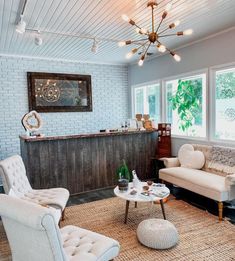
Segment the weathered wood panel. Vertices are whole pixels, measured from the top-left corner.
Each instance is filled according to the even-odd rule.
[[[21,137],[21,154],[25,163],[28,177],[33,188],[65,187],[73,194],[81,193],[87,191],[114,186],[116,182],[115,176],[116,170],[124,158],[130,170],[135,169],[138,175],[142,180],[150,178],[154,176],[151,167],[151,158],[155,157],[156,153],[157,132],[134,132],[136,133],[104,135],[83,135],[82,137],[74,136],[70,136],[56,139],[55,137],[43,139],[25,139]]]

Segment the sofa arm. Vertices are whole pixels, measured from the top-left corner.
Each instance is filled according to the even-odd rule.
[[[161,161],[162,159],[166,168],[179,167],[180,165],[180,163],[177,157],[175,158],[161,158]]]

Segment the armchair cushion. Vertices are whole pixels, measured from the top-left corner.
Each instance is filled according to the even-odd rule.
[[[99,260],[111,260],[113,257],[118,255],[120,246],[118,242],[105,236],[77,227],[69,225],[65,227],[60,230],[62,236],[63,246],[66,254],[69,256],[69,260],[73,261],[80,260],[92,261]]]
[[[26,200],[31,201],[35,203],[49,205],[53,205],[58,207],[62,209],[63,210],[64,209],[66,204],[69,197],[69,193],[67,189],[61,188],[52,188],[50,189],[44,189],[36,190],[32,190],[28,192],[22,197],[21,198]]]

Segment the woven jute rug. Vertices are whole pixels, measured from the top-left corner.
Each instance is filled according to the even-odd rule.
[[[66,208],[66,218],[61,226],[74,225],[100,233],[113,238],[119,241],[121,246],[120,254],[114,261],[170,261],[185,261],[198,261],[203,260],[220,261],[235,260],[235,226],[227,221],[219,222],[217,217],[205,211],[192,206],[180,200],[170,199],[165,205],[167,219],[175,225],[179,233],[179,242],[174,248],[166,250],[156,250],[148,248],[140,244],[136,237],[136,230],[139,223],[148,218],[162,218],[161,205],[148,203],[139,203],[138,208],[134,208],[134,203],[130,203],[129,215],[127,224],[124,224],[125,201],[119,198],[112,198],[70,207]],[[3,228],[0,228],[0,260],[7,260],[10,255],[10,251]],[[81,261],[87,260],[77,260]]]

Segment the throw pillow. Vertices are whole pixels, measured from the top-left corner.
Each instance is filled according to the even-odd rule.
[[[204,154],[200,151],[194,151],[194,147],[190,144],[183,144],[179,150],[178,155],[179,162],[180,160],[181,167],[196,169],[201,169],[203,166],[205,162],[205,158]]]

